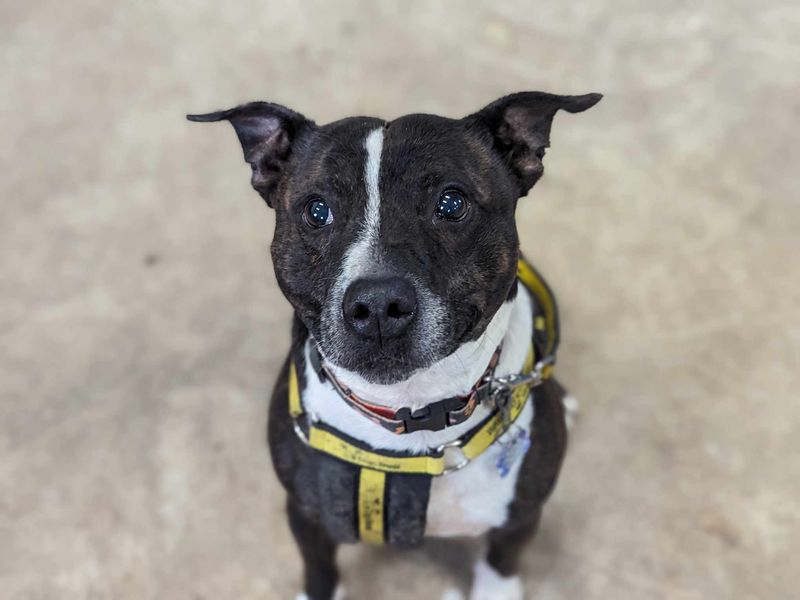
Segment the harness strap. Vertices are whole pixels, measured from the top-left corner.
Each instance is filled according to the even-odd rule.
[[[447,472],[443,446],[427,454],[418,455],[381,450],[377,452],[369,446],[320,422],[312,422],[308,428],[307,444],[311,447],[349,463],[365,468],[391,473],[422,474],[438,476]],[[508,402],[507,417],[498,411],[461,439],[460,449],[466,459],[472,460],[484,452],[517,418],[524,408],[530,393],[530,385],[522,385],[513,389]],[[289,378],[290,414],[294,394],[299,398],[297,374],[294,364],[291,364]],[[523,371],[524,375],[532,372],[533,365],[533,348],[530,347]],[[300,412],[291,416],[303,415],[301,406]]]
[[[384,450],[378,452],[339,431],[334,430],[321,423],[314,423],[309,426],[308,445],[313,448],[349,463],[365,468],[378,470],[388,473],[425,474],[434,476],[443,474],[445,465],[443,452],[419,455],[402,454]]]
[[[302,404],[300,396],[297,370],[294,361],[290,361],[289,370],[289,390],[288,394],[289,404],[289,413],[292,418],[296,419],[305,413]]]
[[[544,279],[528,261],[521,257],[518,262],[517,277],[531,293],[541,314],[537,311],[534,316],[534,342],[537,352],[536,360],[538,361],[555,354],[560,339],[558,311],[554,296]]]
[[[359,526],[359,536],[361,540],[367,543],[380,545],[384,543],[384,510],[386,486],[386,472],[365,468],[361,468],[359,476],[358,512]]]

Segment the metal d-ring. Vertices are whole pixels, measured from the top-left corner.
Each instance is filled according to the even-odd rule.
[[[297,418],[292,419],[292,425],[295,433],[300,440],[305,446],[309,446],[310,444],[308,437],[303,430]]]
[[[292,425],[295,433],[302,443],[306,446],[310,446],[310,441],[308,436],[305,432],[300,424],[300,417],[304,416],[306,415],[301,415],[292,418]],[[319,422],[318,417],[312,413],[308,415],[308,417],[310,422],[309,425]]]
[[[454,465],[444,468],[441,475],[446,475],[460,470],[467,466],[472,460],[466,456],[462,450],[463,442],[462,438],[458,438],[458,439],[442,444],[435,449],[436,453],[443,453],[450,448],[457,448],[462,456],[461,461]]]

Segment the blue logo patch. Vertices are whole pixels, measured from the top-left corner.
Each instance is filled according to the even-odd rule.
[[[531,442],[527,432],[523,429],[517,426],[507,441],[501,442],[502,448],[500,455],[496,461],[495,465],[501,477],[504,478],[508,475],[513,465],[527,452],[530,447]]]

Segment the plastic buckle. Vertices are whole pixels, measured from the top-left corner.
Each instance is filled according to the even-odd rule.
[[[399,409],[395,414],[395,418],[403,421],[406,433],[411,433],[416,431],[425,430],[439,431],[447,426],[446,414],[443,403],[436,402],[423,407],[413,412],[407,407]]]
[[[449,412],[462,409],[469,401],[456,397],[432,403],[425,406],[412,412],[410,408],[404,407],[398,410],[395,414],[395,419],[403,421],[406,433],[423,430],[438,431],[443,429],[450,425],[449,420]]]

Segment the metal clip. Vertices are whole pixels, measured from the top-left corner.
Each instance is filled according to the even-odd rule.
[[[490,384],[491,388],[490,393],[490,397],[494,405],[501,413],[505,427],[509,426],[510,418],[510,406],[514,391],[518,388],[524,386],[531,388],[535,387],[543,383],[544,379],[544,369],[552,364],[556,361],[552,355],[537,362],[529,374],[514,374],[495,378],[491,380]]]
[[[303,429],[300,423],[300,419],[304,416],[308,416],[309,427],[313,424],[319,422],[318,418],[315,414],[305,415],[302,414],[297,417],[292,418],[292,425],[295,433],[302,443],[306,446],[310,446],[310,441],[308,436]]]
[[[295,433],[302,443],[306,446],[310,445],[308,437],[303,430],[297,418],[292,419],[292,425]]]
[[[457,448],[462,456],[461,460],[457,463],[451,466],[446,466],[441,475],[446,475],[460,470],[465,467],[470,463],[470,459],[466,457],[461,449],[463,442],[462,438],[457,439],[439,446],[434,450],[438,453],[442,453],[451,448]]]
[[[536,363],[530,373],[526,374],[516,374],[494,378],[491,385],[496,386],[492,391],[492,396],[503,395],[504,393],[511,392],[517,388],[522,386],[535,387],[544,382],[544,369],[554,363],[554,357],[548,357]]]
[[[513,391],[517,386],[505,381],[498,381],[499,385],[493,390],[492,399],[494,406],[501,415],[503,423],[503,429],[507,428],[511,421],[510,412],[511,402],[513,395]]]

